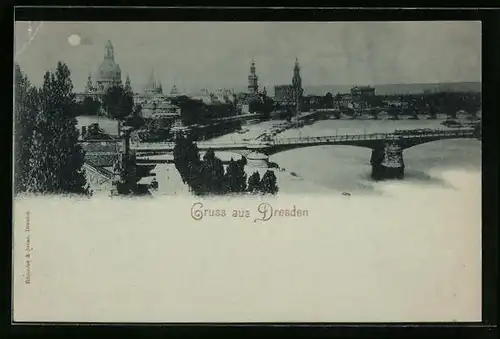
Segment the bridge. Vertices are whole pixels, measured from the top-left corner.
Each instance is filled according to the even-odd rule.
[[[269,156],[281,152],[299,148],[332,145],[341,145],[363,147],[372,149],[372,156],[370,162],[372,166],[372,177],[377,180],[392,178],[403,178],[404,172],[403,150],[418,145],[438,140],[468,138],[480,139],[480,129],[470,129],[442,130],[404,130],[391,133],[352,134],[330,136],[289,138],[275,138],[268,141],[257,141],[246,143],[237,142],[229,143],[219,143],[207,141],[196,142],[200,151],[206,151],[210,149],[221,152],[234,152],[246,158],[250,166],[263,167],[268,167]],[[140,143],[131,145],[131,149],[135,150],[139,161],[143,163],[152,162],[162,162],[155,155],[171,153],[175,147],[174,143]]]
[[[480,128],[474,128],[461,129],[413,130],[404,130],[386,133],[351,134],[315,137],[283,138],[276,138],[265,141],[257,140],[250,142],[238,142],[222,143],[210,141],[200,141],[196,143],[200,151],[204,152],[210,149],[216,152],[230,152],[238,154],[247,159],[248,165],[258,167],[269,167],[269,156],[277,153],[294,149],[319,146],[336,145],[363,147],[372,149],[372,156],[370,162],[372,166],[372,177],[376,179],[393,178],[402,178],[404,171],[403,150],[418,145],[434,141],[448,139],[471,138],[481,139]],[[170,142],[159,142],[157,143],[130,143],[130,149],[136,152],[138,163],[149,164],[173,161],[167,157],[158,157],[158,155],[172,154],[176,143]],[[86,152],[86,156],[97,164],[97,159],[102,159],[109,162],[106,157],[115,157],[119,151],[116,143],[109,142],[108,150],[102,148],[105,142],[101,142],[100,149],[94,149],[94,145],[87,143],[84,148]]]
[[[443,139],[474,138],[478,137],[474,129],[459,129],[455,130],[439,130],[418,131],[409,130],[397,131],[390,133],[350,134],[329,136],[313,137],[285,138],[275,138],[268,141],[240,142],[219,143],[210,141],[201,141],[196,143],[201,152],[208,150],[234,152],[245,156],[250,153],[258,152],[269,156],[281,152],[293,149],[307,147],[331,145],[347,145],[377,149],[386,143],[394,143],[399,145],[402,149],[406,149],[421,144]],[[173,151],[175,144],[172,142],[158,143],[141,143],[131,144],[130,148],[134,150],[139,154],[160,154],[169,153]]]

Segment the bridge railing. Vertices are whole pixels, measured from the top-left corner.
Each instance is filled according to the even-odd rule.
[[[435,130],[431,131],[412,132],[408,130],[408,133],[381,133],[359,134],[350,135],[350,134],[330,136],[312,137],[288,138],[277,138],[268,142],[274,145],[305,143],[338,142],[346,141],[375,140],[392,140],[411,139],[427,137],[454,137],[471,136],[474,132],[470,130],[448,131]]]
[[[320,143],[351,141],[389,140],[396,140],[422,138],[441,137],[468,137],[474,134],[473,129],[464,129],[460,130],[437,130],[421,131],[409,130],[398,131],[391,133],[340,134],[333,136],[304,137],[286,138],[275,138],[268,141],[249,143],[234,141],[230,142],[218,143],[207,141],[203,141],[197,142],[198,147],[203,148],[244,148],[248,146],[261,146],[265,147],[271,145],[297,144]],[[171,149],[175,146],[175,142],[155,142],[153,143],[145,143],[131,144],[131,148],[140,151],[144,150]]]

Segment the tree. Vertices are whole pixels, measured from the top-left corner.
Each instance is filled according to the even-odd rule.
[[[264,118],[269,118],[271,113],[272,112],[274,107],[274,103],[273,99],[268,96],[266,91],[263,95],[263,99],[262,112],[264,116]]]
[[[132,114],[134,105],[133,98],[133,93],[127,90],[120,85],[115,85],[107,90],[103,97],[103,106],[107,112],[108,116],[115,119],[122,120],[128,116]]]
[[[202,179],[200,174],[201,172],[201,161],[199,157],[199,150],[197,146],[190,137],[188,138],[181,135],[177,135],[173,152],[175,165],[184,183],[187,183],[194,193],[198,193],[202,192]]]
[[[216,157],[214,151],[209,149],[200,161],[198,148],[191,138],[178,135],[176,141],[173,152],[175,165],[180,174],[182,179],[190,188],[193,193],[198,195],[203,194],[220,194],[233,192],[238,193],[245,192],[247,177],[244,170],[246,163],[246,159],[235,161],[231,159],[225,173],[222,161]],[[258,179],[256,184],[260,184]]]
[[[137,116],[142,116],[142,105],[138,104],[139,105],[135,105],[133,109],[132,115]]]
[[[205,104],[202,102],[204,101],[192,99],[186,96],[179,96],[172,99],[171,103],[176,106],[180,107],[181,111],[181,116],[180,116],[182,123],[186,126],[192,125],[197,123],[201,123],[205,120],[207,111],[206,113]]]
[[[224,191],[224,169],[222,161],[216,157],[214,151],[210,148],[205,154],[201,166],[201,172],[203,191],[206,193],[219,194]]]
[[[275,194],[278,192],[277,179],[274,172],[275,171],[267,170],[263,176],[260,182],[260,191],[265,194],[267,193],[270,194]]]
[[[247,187],[248,192],[255,193],[259,191],[260,187],[260,179],[261,181],[260,175],[258,171],[255,171],[248,179],[248,189]]]
[[[14,134],[14,189],[15,193],[25,192],[27,188],[27,174],[30,156],[29,152],[33,131],[36,114],[36,107],[38,96],[37,89],[31,85],[28,79],[23,73],[18,64],[15,64],[15,96],[14,113],[15,117]]]
[[[246,183],[247,177],[242,163],[238,161],[234,161],[232,157],[226,169],[225,178],[226,186],[228,192],[232,192],[237,193],[246,191]]]
[[[263,109],[263,102],[257,97],[250,99],[248,106],[249,108],[249,112],[252,113],[261,113]]]
[[[124,125],[133,127],[134,129],[138,129],[144,126],[145,124],[145,120],[142,116],[138,115],[133,115],[126,118],[125,117]]]
[[[91,97],[85,97],[83,101],[81,103],[77,104],[78,106],[77,116],[82,115],[87,115],[91,116],[98,115],[101,105],[99,101],[94,99]]]
[[[84,153],[78,142],[78,131],[76,127],[77,123],[74,112],[76,107],[75,102],[75,97],[68,67],[63,63],[59,62],[55,73],[45,72],[44,82],[39,92],[38,113],[34,119],[32,135],[29,144],[29,156],[26,185],[26,191],[37,193],[69,193],[88,194],[89,190],[86,186],[85,174],[82,167],[84,163]]]

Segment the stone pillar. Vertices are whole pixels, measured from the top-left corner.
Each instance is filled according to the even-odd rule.
[[[247,165],[250,167],[267,168],[269,167],[269,157],[266,155],[262,153],[253,152],[246,156],[247,161]]]
[[[397,179],[404,179],[404,169],[405,167],[403,157],[403,150],[398,144],[392,143],[387,143],[381,147],[373,150],[371,158],[372,172],[371,176],[374,180]]]

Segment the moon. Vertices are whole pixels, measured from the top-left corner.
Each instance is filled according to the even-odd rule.
[[[80,45],[81,39],[79,35],[78,34],[74,34],[70,36],[69,35],[68,40],[69,44],[73,46],[77,46]]]

